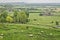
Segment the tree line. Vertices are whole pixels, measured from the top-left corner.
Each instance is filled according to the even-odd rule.
[[[27,23],[28,21],[29,13],[26,11],[20,11],[14,10],[13,12],[9,13],[9,12],[4,10],[3,12],[0,12],[0,23]]]

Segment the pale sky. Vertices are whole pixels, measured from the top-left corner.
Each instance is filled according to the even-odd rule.
[[[21,2],[32,3],[60,3],[60,0],[0,0],[0,2]]]

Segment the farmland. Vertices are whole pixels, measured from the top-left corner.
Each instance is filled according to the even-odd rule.
[[[55,22],[57,19],[60,23],[60,18],[59,20],[60,17],[58,16],[39,16],[39,15],[35,13],[31,14],[33,13],[29,14],[31,15],[29,18],[31,21],[26,24],[4,24],[0,26],[0,34],[4,34],[1,36],[0,35],[0,40],[21,40],[19,39],[24,40],[60,40],[60,29],[58,28],[53,28],[55,25],[56,27],[55,23],[51,23],[51,21],[54,21]],[[28,35],[33,35],[31,37]],[[34,19],[37,19],[35,22]],[[26,27],[29,27],[27,30]],[[4,26],[3,27],[3,25],[4,25]],[[42,31],[42,32],[41,33],[41,31]]]
[[[0,12],[1,14],[0,14],[0,40],[60,40],[60,10],[58,9],[53,8],[53,11],[51,11],[51,8],[45,9],[44,8],[41,8],[41,10],[39,8],[33,9],[33,10],[30,10],[30,13],[28,15],[25,14],[25,11],[21,11],[19,10],[19,11],[17,11],[14,9],[14,11],[12,12],[9,11],[9,9],[8,10],[9,12],[5,12],[4,10],[3,13],[2,12]],[[26,22],[26,19],[28,19],[28,21]],[[41,16],[40,14],[43,13]],[[59,21],[56,23],[56,21]],[[27,11],[26,14],[29,10]],[[3,16],[2,14],[4,14]],[[38,9],[38,10],[35,10]],[[38,12],[41,12],[41,13]],[[7,14],[4,13],[7,13]],[[11,13],[9,14],[9,13]],[[5,20],[5,19],[7,19]],[[31,8],[32,9],[32,8]],[[17,9],[18,10],[18,9]],[[57,10],[57,11],[56,11]],[[51,13],[51,14],[50,13]],[[8,15],[7,15],[8,14]],[[1,16],[2,15],[2,16]]]

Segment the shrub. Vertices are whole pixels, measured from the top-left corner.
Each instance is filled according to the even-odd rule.
[[[37,19],[34,19],[35,22]]]
[[[39,16],[43,16],[43,14],[39,14]]]

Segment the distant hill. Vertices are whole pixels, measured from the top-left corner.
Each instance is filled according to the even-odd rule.
[[[31,3],[19,2],[13,2],[7,3],[9,2],[5,3],[0,3],[0,5],[20,5],[20,6],[22,5],[25,6],[23,5],[28,6],[60,6],[60,3]]]

